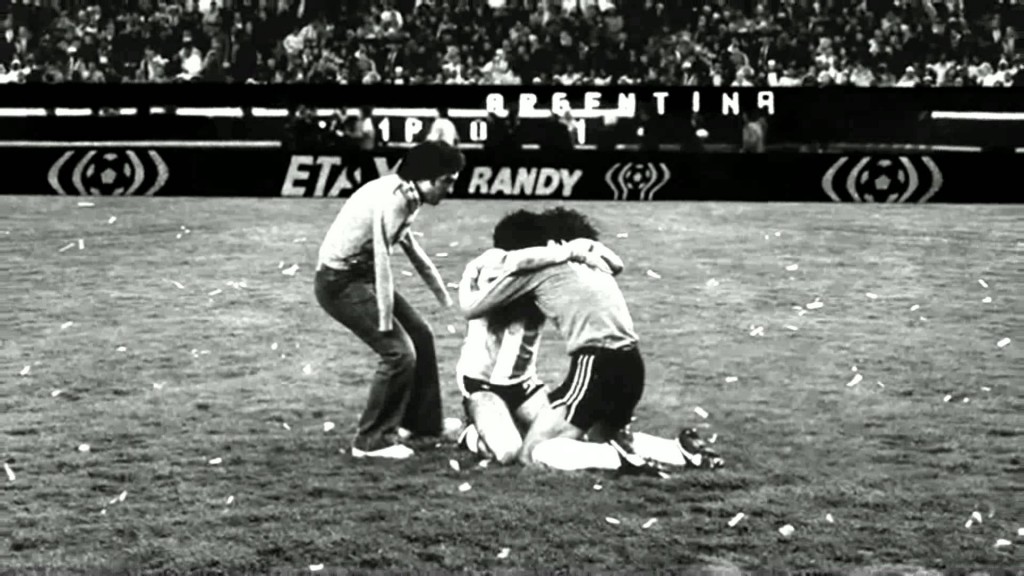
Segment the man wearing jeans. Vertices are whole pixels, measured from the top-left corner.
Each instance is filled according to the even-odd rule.
[[[397,442],[397,431],[400,426],[421,437],[439,436],[443,431],[439,377],[433,335],[429,326],[402,296],[394,291],[390,257],[394,244],[400,245],[420,275],[440,302],[448,308],[453,302],[435,266],[409,230],[423,203],[437,205],[449,192],[465,164],[464,155],[444,142],[424,142],[410,151],[394,175],[383,176],[361,186],[344,204],[320,247],[314,292],[320,305],[329,315],[349,329],[381,357],[372,383],[367,406],[361,418],[351,450],[353,457],[404,459],[414,454],[412,449]]]

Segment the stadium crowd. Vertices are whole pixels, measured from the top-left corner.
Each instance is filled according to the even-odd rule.
[[[1003,86],[1024,84],[1024,59],[1016,44],[1016,30],[1005,22],[1005,6],[992,4],[988,13],[965,13],[962,0],[862,0],[720,0],[713,5],[694,5],[700,0],[618,0],[619,8],[607,0],[230,0],[224,7],[215,0],[73,0],[5,0],[0,3],[4,36],[0,44],[0,82],[157,82],[190,81],[280,83],[303,82],[414,84],[513,84],[550,83],[594,85],[642,83],[730,86]]]

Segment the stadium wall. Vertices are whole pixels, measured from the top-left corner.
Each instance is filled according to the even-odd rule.
[[[1020,156],[1014,154],[848,155],[826,154],[708,154],[597,152],[526,152],[496,155],[483,151],[467,150],[468,165],[459,178],[453,197],[471,199],[524,199],[630,201],[761,201],[926,203],[1020,203]],[[279,141],[207,142],[28,141],[1,150],[4,158],[21,178],[9,180],[2,189],[9,194],[152,196],[240,196],[302,198],[346,197],[365,181],[396,170],[404,151],[394,150],[368,154],[294,153],[282,149]]]

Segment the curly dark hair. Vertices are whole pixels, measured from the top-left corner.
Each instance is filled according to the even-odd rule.
[[[508,214],[502,218],[494,228],[493,237],[494,248],[510,251],[531,247],[546,245],[548,238],[546,220],[539,214],[526,210],[518,210]]]
[[[599,240],[599,233],[587,216],[575,210],[561,207],[545,210],[541,215],[546,230],[545,235],[545,244],[547,240],[562,241],[569,241],[579,238],[584,238],[596,241]]]

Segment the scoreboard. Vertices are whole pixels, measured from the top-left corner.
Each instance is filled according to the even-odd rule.
[[[513,99],[499,93],[488,94],[482,106],[467,108],[447,108],[447,117],[453,122],[461,143],[482,145],[488,138],[488,117],[492,115],[503,119],[514,113],[522,122],[557,117],[572,125],[577,145],[592,145],[595,136],[609,124],[621,119],[637,119],[643,106],[645,117],[653,119],[663,116],[689,116],[696,113],[708,118],[738,118],[743,112],[754,110],[770,116],[775,114],[775,96],[773,91],[765,90],[754,93],[723,90],[708,91],[695,89],[687,93],[661,91],[585,92],[580,99],[571,100],[565,92],[555,92],[544,98],[535,93],[523,92]],[[434,119],[440,115],[441,108],[403,108],[373,108],[371,115],[380,138],[384,143],[402,145],[419,141]]]

